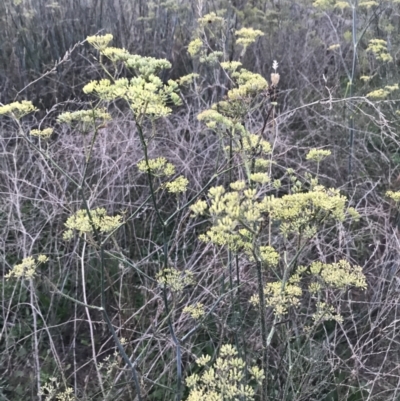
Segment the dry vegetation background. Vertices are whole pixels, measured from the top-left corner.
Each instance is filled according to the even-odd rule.
[[[266,355],[267,399],[283,401],[400,400],[400,338],[399,334],[400,270],[399,216],[397,205],[384,194],[400,187],[398,90],[400,57],[400,2],[393,0],[364,1],[306,0],[214,1],[38,0],[3,0],[0,4],[0,101],[2,105],[24,99],[32,101],[39,111],[21,119],[19,128],[12,119],[0,115],[0,400],[158,400],[187,399],[190,393],[183,379],[202,370],[195,362],[202,354],[217,358],[223,344],[232,344],[249,366],[262,366],[263,343],[259,313],[248,301],[257,290],[257,272],[250,258],[197,239],[210,224],[182,206],[212,185],[229,186],[230,181],[246,177],[240,164],[230,173],[213,175],[229,167],[221,150],[226,144],[220,136],[197,119],[197,115],[225,96],[231,85],[217,65],[206,64],[188,55],[188,45],[199,31],[199,17],[215,12],[225,20],[217,30],[207,26],[208,52],[222,51],[225,60],[242,60],[243,67],[269,80],[274,59],[279,62],[280,83],[275,106],[267,96],[260,96],[245,121],[248,131],[261,132],[274,146],[271,180],[281,180],[281,188],[263,192],[280,197],[291,192],[297,179],[308,190],[307,174],[317,174],[320,184],[339,189],[361,216],[359,221],[321,225],[316,235],[306,243],[296,264],[307,265],[316,260],[329,263],[344,259],[363,268],[369,288],[325,292],[335,309],[342,312],[343,322],[331,320],[315,324],[310,332],[315,302],[310,295],[278,321],[270,307],[264,310],[267,328],[275,327]],[[100,129],[88,165],[85,156],[92,137],[55,120],[61,112],[87,109],[94,100],[81,89],[89,80],[105,78],[97,53],[84,39],[98,33],[113,33],[113,46],[124,48],[131,53],[170,60],[172,67],[159,73],[163,82],[194,72],[200,74],[195,85],[181,88],[182,103],[169,115],[143,125],[151,158],[165,156],[190,181],[186,192],[178,196],[157,190],[156,209],[150,198],[148,178],[136,166],[144,156],[136,122],[124,102],[117,100],[107,105],[113,119]],[[65,242],[63,235],[67,218],[83,207],[82,192],[90,208],[104,207],[110,216],[121,212],[127,219],[102,248],[81,235]],[[193,272],[195,282],[178,293],[161,288],[155,276],[165,263],[171,268]],[[41,254],[49,256],[35,280],[6,280],[5,275],[25,257]],[[243,48],[235,44],[235,31],[245,26],[264,33],[242,53]],[[284,241],[276,226],[272,226],[273,245],[282,258],[297,248],[294,240]],[[305,157],[311,148],[329,149],[332,154],[317,167]],[[49,141],[29,136],[29,130],[42,125],[55,127]],[[202,303],[207,314],[199,321],[182,312],[185,306]],[[85,181],[83,192],[52,164],[52,160],[77,182]],[[262,399],[262,392],[247,375],[241,381],[254,387],[256,400]],[[86,308],[85,304],[100,306],[104,300],[109,323],[100,310]],[[372,39],[384,39],[383,50],[371,47]],[[165,228],[160,223],[159,212],[165,220],[174,215]],[[123,340],[123,352],[116,347],[115,336]],[[128,74],[123,66],[117,66],[119,77]],[[263,272],[264,280],[271,280],[271,272]],[[373,96],[371,92],[381,89],[386,92]]]

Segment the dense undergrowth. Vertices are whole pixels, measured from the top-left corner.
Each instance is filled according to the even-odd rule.
[[[245,4],[172,2],[135,4],[118,21],[104,20],[103,10],[111,8],[122,16],[123,4],[109,1],[92,10],[86,2],[87,24],[71,17],[84,2],[44,5],[15,0],[5,3],[1,28],[8,39],[17,34],[16,46],[5,40],[0,50],[1,60],[12,52],[14,59],[25,63],[17,78],[8,63],[1,66],[2,103],[0,107],[0,237],[1,261],[0,400],[297,400],[397,400],[399,384],[398,310],[399,294],[398,181],[397,44],[396,27],[400,5],[398,1],[285,1]],[[52,58],[59,61],[45,74],[38,73]],[[92,35],[98,27],[114,33]],[[50,25],[60,16],[63,23]]]

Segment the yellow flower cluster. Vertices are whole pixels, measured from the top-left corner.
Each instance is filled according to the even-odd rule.
[[[215,12],[210,12],[212,13],[207,14],[202,17],[198,19],[198,23],[203,27],[213,25],[221,25],[224,23],[224,19],[216,14]]]
[[[176,92],[178,85],[175,81],[169,79],[168,84],[164,84],[160,78],[155,75],[161,70],[172,66],[166,59],[159,59],[130,54],[127,50],[119,48],[107,47],[112,39],[112,35],[106,35],[104,36],[92,36],[87,38],[88,42],[92,44],[103,55],[109,59],[114,63],[119,62],[123,62],[127,68],[134,70],[136,76],[129,80],[125,78],[117,79],[112,82],[107,79],[89,82],[83,89],[84,93],[89,94],[93,93],[102,100],[111,101],[119,98],[123,98],[128,101],[133,111],[138,115],[148,115],[156,118],[170,114],[171,109],[165,105],[170,100],[177,105],[181,104],[181,100],[179,96]]]
[[[272,148],[269,142],[263,139],[260,135],[250,133],[245,136],[244,136],[242,140],[243,142],[243,148],[245,151],[252,152],[256,152],[259,150],[266,154],[270,153],[272,149]],[[262,160],[263,159],[259,159],[259,163],[258,163],[260,166],[260,160]]]
[[[92,46],[101,51],[107,48],[109,44],[113,39],[113,35],[111,34],[107,34],[105,35],[99,35],[89,36],[88,35],[87,40]]]
[[[200,38],[196,38],[190,42],[188,46],[188,52],[192,58],[198,55],[200,52],[203,46],[203,42],[202,41]]]
[[[102,54],[109,59],[114,63],[122,61],[122,62],[126,62],[131,56],[129,52],[122,48],[108,47],[101,51],[101,55]]]
[[[62,123],[71,124],[75,122],[81,122],[87,124],[94,124],[96,120],[106,121],[111,119],[111,115],[103,107],[98,109],[88,110],[81,110],[73,112],[65,112],[61,114],[57,117],[57,122]]]
[[[278,253],[272,246],[260,246],[259,249],[261,261],[267,266],[270,267],[275,267],[279,264],[280,257]]]
[[[182,291],[185,287],[194,283],[194,279],[192,271],[187,270],[182,272],[176,269],[170,268],[166,268],[159,271],[156,276],[156,279],[159,285],[163,287],[167,287],[174,292],[178,292]]]
[[[317,0],[313,2],[313,6],[318,8],[325,9],[336,8],[341,9],[348,8],[350,4],[346,1],[340,0]]]
[[[302,289],[295,280],[290,280],[293,281],[285,284],[279,281],[268,283],[264,289],[264,293],[266,297],[266,306],[269,306],[273,308],[274,312],[277,316],[281,316],[287,313],[289,307],[295,306],[299,305],[302,294]],[[259,305],[259,299],[258,295],[253,295],[250,299],[250,301],[254,306]],[[294,278],[296,279],[300,277],[295,275]]]
[[[387,196],[392,199],[392,200],[396,202],[400,202],[400,191],[388,191],[386,192],[386,196]]]
[[[183,309],[183,313],[188,314],[194,319],[199,319],[204,316],[205,312],[204,309],[204,305],[200,303],[195,303],[197,304],[187,306]]]
[[[181,100],[178,94],[174,93],[178,89],[178,85],[175,81],[169,80],[166,86],[159,77],[151,74],[147,78],[143,76],[134,77],[130,80],[123,78],[117,79],[113,84],[109,79],[104,79],[97,81],[92,81],[83,87],[83,93],[89,94],[94,93],[102,100],[111,101],[120,98],[126,99],[129,103],[132,110],[138,115],[150,115],[156,117],[160,117],[165,116],[171,113],[171,108],[166,106],[167,101],[172,100],[174,104],[180,104]]]
[[[258,37],[263,36],[265,36],[263,32],[259,30],[255,30],[251,28],[244,28],[244,27],[234,33],[236,34],[234,35],[238,36],[237,43],[242,45],[245,47],[249,46],[251,43],[255,42]]]
[[[30,113],[38,110],[32,103],[31,101],[22,101],[20,102],[14,102],[6,105],[0,106],[0,115],[10,115],[18,119]]]
[[[220,64],[222,68],[231,73],[235,71],[240,67],[242,66],[242,63],[238,61],[229,61],[227,62],[221,62],[221,64]]]
[[[51,135],[53,132],[53,128],[46,128],[42,130],[36,129],[31,130],[30,133],[32,136],[36,136],[44,139],[48,139]]]
[[[141,160],[143,161],[138,162],[137,166],[140,172],[147,172],[149,171],[152,174],[156,176],[170,176],[175,174],[175,166],[171,163],[167,162],[167,161],[164,157],[160,157],[155,159],[149,159],[146,164],[146,160]]]
[[[306,160],[311,160],[315,161],[319,163],[320,162],[330,155],[331,155],[331,151],[330,150],[326,150],[313,148],[313,149],[310,150],[306,156]]]
[[[340,314],[336,313],[332,305],[327,304],[323,302],[318,302],[317,305],[317,310],[313,315],[313,320],[317,322],[321,322],[329,320],[334,320],[338,322],[338,323],[342,323],[343,322],[343,318]]]
[[[137,75],[147,78],[151,76],[156,74],[162,70],[171,68],[171,63],[166,59],[157,59],[153,57],[148,57],[137,55],[131,55],[128,59],[126,63],[125,63],[127,67],[135,71]]]
[[[372,52],[378,60],[385,62],[390,62],[393,60],[391,55],[388,52],[387,46],[387,42],[385,40],[381,39],[371,39],[366,50]]]
[[[211,401],[232,400],[237,400],[239,399],[248,401],[254,400],[255,394],[255,390],[251,386],[244,383],[246,375],[246,365],[242,358],[238,357],[238,353],[234,347],[230,345],[222,345],[218,358],[212,366],[206,366],[212,358],[209,355],[198,358],[197,364],[206,368],[201,375],[194,374],[186,378],[186,383],[190,390],[187,401],[200,401],[207,400]],[[260,384],[264,377],[264,371],[256,366],[253,366],[248,369],[251,378]]]
[[[311,236],[315,230],[314,224],[319,223],[324,220],[333,219],[343,221],[345,217],[345,208],[346,198],[340,194],[339,190],[335,189],[327,189],[322,186],[315,186],[312,191],[305,193],[297,193],[285,195],[281,198],[267,197],[261,202],[261,209],[266,212],[270,212],[271,219],[281,221],[281,231],[285,236],[292,232],[296,233],[308,231]]]
[[[392,92],[399,89],[398,84],[397,84],[390,86],[388,85],[383,88],[382,88],[369,92],[366,96],[370,98],[377,99],[383,99],[385,98]]]
[[[310,269],[311,274],[322,279],[325,284],[334,288],[343,290],[350,286],[352,286],[363,289],[367,288],[366,278],[365,277],[360,266],[351,266],[349,262],[345,260],[340,260],[339,262],[328,264],[323,263],[318,261],[311,264]]]
[[[31,279],[35,276],[36,270],[39,265],[48,261],[48,257],[44,255],[40,255],[35,259],[31,256],[23,259],[21,263],[14,266],[5,276],[6,279],[14,278]]]
[[[184,192],[187,190],[187,186],[189,182],[184,176],[180,176],[173,181],[165,184],[166,187],[168,192],[177,194],[180,193]]]
[[[89,233],[93,233],[93,227],[97,230],[102,233],[108,233],[112,231],[120,226],[122,222],[122,216],[118,215],[114,216],[108,216],[106,210],[103,208],[98,208],[90,211],[91,220],[87,212],[87,211],[82,209],[77,211],[76,213],[68,218],[65,224],[67,229],[64,233],[63,238],[67,240],[71,239],[73,235],[73,231],[75,230],[79,232],[79,234]]]
[[[227,95],[229,100],[240,100],[246,97],[252,97],[268,88],[268,82],[260,75],[249,71],[245,69],[240,70],[232,73],[232,77],[239,86],[228,91]]]
[[[184,86],[182,85],[187,85],[191,83],[197,78],[199,77],[199,74],[195,73],[191,73],[186,75],[185,75],[181,77],[177,80],[178,84]]]
[[[38,395],[44,396],[43,401],[50,401],[54,400],[61,401],[74,401],[76,400],[73,388],[69,387],[64,391],[60,390],[61,385],[55,377],[50,377],[48,382],[42,386]]]

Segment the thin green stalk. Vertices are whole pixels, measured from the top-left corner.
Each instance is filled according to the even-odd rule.
[[[258,286],[259,303],[261,332],[262,348],[262,364],[264,371],[264,378],[262,382],[262,401],[267,401],[268,399],[267,384],[268,386],[267,371],[267,365],[268,361],[267,356],[268,340],[267,336],[266,323],[265,313],[266,309],[264,289],[262,274],[262,266],[261,261],[258,256],[254,253],[255,258],[256,256],[256,266]]]

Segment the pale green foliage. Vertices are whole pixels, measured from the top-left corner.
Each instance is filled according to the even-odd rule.
[[[122,215],[108,216],[106,210],[103,208],[98,208],[90,211],[90,218],[86,210],[82,209],[78,211],[67,219],[65,225],[67,229],[64,233],[63,238],[67,240],[72,238],[74,230],[78,231],[80,235],[88,233],[93,233],[95,229],[102,233],[108,233],[119,227],[122,223]]]
[[[32,103],[31,101],[23,101],[19,102],[14,102],[6,105],[0,106],[0,115],[8,115],[13,117],[17,119],[19,119],[26,115],[30,113],[38,110]]]
[[[330,150],[316,149],[314,148],[310,150],[306,156],[306,159],[315,161],[319,163],[320,162],[330,155],[331,155],[331,151]]]
[[[371,39],[368,46],[366,50],[371,52],[375,55],[376,59],[385,62],[389,62],[393,60],[391,55],[388,52],[387,46],[387,42],[385,40],[381,39]]]
[[[29,280],[35,277],[36,270],[39,265],[44,263],[48,261],[48,257],[44,255],[39,255],[36,259],[31,256],[24,258],[21,263],[14,266],[5,276],[6,279],[15,278],[20,278]]]
[[[188,270],[182,272],[176,269],[172,268],[164,268],[157,273],[156,278],[157,281],[160,286],[169,288],[172,292],[178,292],[182,291],[185,287],[194,283],[193,273]]]
[[[168,192],[176,194],[184,192],[187,190],[187,186],[189,182],[184,176],[180,176],[173,181],[165,184],[166,188],[167,188]]]
[[[44,139],[48,139],[51,135],[53,132],[53,128],[46,128],[42,130],[36,129],[31,130],[30,133],[32,136],[36,136],[41,138]]]
[[[183,313],[190,315],[193,319],[199,319],[204,316],[205,312],[204,309],[204,305],[200,303],[195,303],[197,304],[187,306],[183,308]]]
[[[200,401],[207,400],[211,401],[234,400],[253,400],[255,395],[254,389],[245,383],[246,371],[246,365],[243,359],[239,357],[235,348],[230,345],[222,345],[219,355],[215,362],[212,366],[206,366],[211,360],[209,355],[201,357],[197,360],[198,366],[204,366],[205,370],[200,374],[194,374],[186,378],[186,383],[190,390],[187,401]],[[264,376],[264,371],[256,366],[252,366],[248,370],[250,377],[260,384]]]
[[[234,33],[237,37],[238,35],[237,44],[240,44],[245,47],[249,46],[250,44],[255,42],[257,38],[264,35],[263,31],[252,29],[254,28],[246,28],[244,27]]]
[[[175,168],[173,164],[168,162],[164,157],[160,157],[155,159],[149,159],[146,163],[146,159],[141,161],[137,164],[139,171],[144,172],[149,172],[153,175],[158,176],[170,176],[175,174]]]

